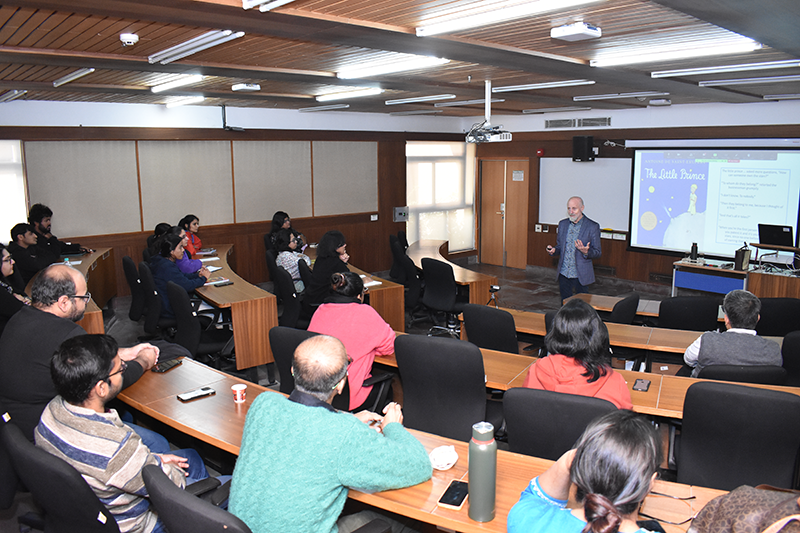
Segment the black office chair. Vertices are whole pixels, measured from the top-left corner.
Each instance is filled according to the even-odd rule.
[[[44,511],[44,531],[48,533],[118,533],[119,529],[116,521],[97,497],[78,471],[61,459],[37,447],[26,439],[18,427],[12,423],[3,423],[0,432],[0,440],[12,461],[17,474]]]
[[[416,266],[408,256],[403,255],[401,265],[404,271],[405,304],[406,328],[411,327],[416,321],[429,319],[429,314],[421,302],[421,298],[423,289],[423,284]]]
[[[403,253],[405,254],[407,249],[408,249],[409,245],[406,234],[406,232],[402,230],[398,231],[397,236],[399,242],[402,248]]]
[[[275,249],[274,245],[272,241],[272,233],[268,233],[263,236],[263,240],[265,247],[265,251],[271,251],[275,252]]]
[[[298,268],[300,276],[305,288],[304,289],[310,286],[312,278],[312,274],[309,266],[303,259],[298,262]]]
[[[11,459],[8,455],[2,442],[2,438],[0,438],[0,510],[6,510],[12,506],[19,484],[19,479],[14,469]],[[0,401],[0,417],[4,420],[9,417],[4,405]],[[0,432],[4,431],[5,422],[0,422]]]
[[[265,259],[267,264],[270,280],[273,281],[275,295],[277,300],[276,303],[280,304],[282,300],[280,299],[282,298],[280,292],[277,287],[277,283],[276,279],[277,275],[277,270],[278,266],[276,261],[277,255],[277,251],[273,248],[267,250],[265,255]]]
[[[214,322],[206,317],[199,317],[191,304],[188,294],[184,288],[170,281],[167,285],[167,292],[176,320],[176,331],[173,342],[186,348],[195,359],[211,362],[218,356],[231,359],[233,354],[234,348],[233,332],[229,328],[217,329]]]
[[[610,316],[606,321],[608,322],[620,324],[632,324],[635,318],[640,298],[640,294],[634,292],[624,296],[623,299],[616,303],[612,309]]]
[[[589,423],[596,418],[617,409],[613,403],[603,399],[528,388],[513,388],[505,392],[503,399],[503,412],[505,417],[509,451],[552,460],[556,460],[565,452],[572,448]]]
[[[247,533],[251,532],[247,525],[234,515],[210,503],[175,485],[157,465],[147,465],[142,469],[142,474],[149,497],[150,502],[170,533],[197,533],[208,532]]]
[[[402,264],[402,258],[406,257],[396,235],[389,235],[389,243],[393,261],[390,271],[390,277],[392,280],[405,285],[405,270]]]
[[[125,277],[130,289],[132,298],[129,313],[129,319],[137,323],[143,315],[145,308],[144,299],[144,294],[135,262],[128,256],[123,256],[122,261],[123,269]]]
[[[758,365],[756,366],[734,365],[713,365],[702,368],[697,377],[703,379],[759,384],[778,385],[785,385],[787,377],[787,372],[783,367],[779,366]]]
[[[769,336],[782,337],[793,331],[800,330],[800,299],[794,298],[760,298],[761,305],[760,318],[755,328],[759,336]]]
[[[431,335],[436,331],[442,331],[446,332],[455,338],[459,338],[460,328],[457,316],[463,312],[464,303],[457,301],[457,285],[455,280],[452,266],[444,262],[429,258],[422,258],[423,275],[425,279],[425,288],[422,301],[425,306],[435,312],[444,312],[446,316],[446,326],[434,325],[427,334]],[[436,325],[435,316],[431,318]]]
[[[658,320],[657,324],[659,328],[678,329],[696,331],[715,331],[719,329],[720,323],[718,322],[719,302],[717,298],[704,296],[688,296],[684,297],[673,297],[665,299],[660,303]]]
[[[302,307],[301,299],[297,296],[291,275],[282,267],[276,266],[273,279],[276,293],[280,295],[280,299],[282,303],[282,310],[279,315],[279,325],[292,328],[307,329],[310,321],[300,318]]]
[[[480,348],[483,348],[505,352],[519,354],[519,349],[515,324],[513,316],[506,311],[485,305],[471,304],[466,304],[463,309],[464,325],[468,340]]]
[[[143,261],[149,264],[151,260],[152,256],[149,247],[146,247],[142,252]]]
[[[279,391],[285,394],[290,394],[294,389],[294,382],[291,370],[293,354],[298,345],[305,340],[319,334],[312,332],[292,328],[288,327],[278,326],[270,329],[269,334],[269,340],[276,366],[279,374],[280,380]]]
[[[800,443],[800,398],[794,394],[746,386],[711,382],[699,382],[690,386],[685,396],[682,428],[677,454],[677,479],[679,483],[729,490],[744,484],[751,485],[765,484],[792,489]]]
[[[472,425],[483,420],[492,423],[496,432],[503,426],[502,402],[487,400],[486,381],[482,355],[479,348],[473,344],[455,339],[414,335],[400,335],[395,342],[396,358],[403,386],[403,400],[404,422],[406,426],[466,442],[472,437]]]
[[[548,353],[543,343],[541,345],[537,344],[531,344],[523,348],[523,351],[531,351],[538,350],[538,357],[546,357]],[[546,312],[544,317],[545,323],[545,333],[549,333],[552,328],[553,320],[558,311],[551,311]]]
[[[363,386],[372,386],[373,390],[370,395],[373,399],[369,404],[362,406],[356,406],[351,410],[349,405],[350,401],[350,392],[349,379],[345,381],[345,385],[341,393],[335,396],[332,401],[331,405],[335,408],[341,411],[350,411],[354,412],[362,410],[366,410],[377,413],[381,413],[383,409],[389,401],[388,395],[392,390],[392,380],[395,374],[389,373],[372,371],[372,376],[363,382]]]
[[[145,333],[152,336],[171,337],[169,329],[177,327],[175,318],[166,318],[161,316],[163,303],[161,297],[156,288],[151,270],[146,263],[142,262],[139,265],[139,276],[144,296],[146,312],[145,316],[144,329]]]
[[[787,375],[786,386],[800,386],[800,331],[788,333],[784,338],[782,345],[783,368],[787,370]]]

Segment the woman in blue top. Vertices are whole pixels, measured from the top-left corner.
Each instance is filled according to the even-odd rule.
[[[176,266],[176,261],[182,258],[184,253],[183,240],[179,235],[166,234],[161,242],[160,254],[151,258],[151,269],[156,287],[162,299],[162,316],[169,318],[175,317],[167,295],[167,284],[170,280],[181,286],[188,292],[204,285],[210,276],[210,272],[204,267],[192,274],[185,274]]]
[[[574,449],[567,452],[543,474],[532,480],[510,512],[507,521],[507,532],[546,533],[623,533],[646,532],[636,524],[637,511],[641,503],[650,491],[657,474],[656,470],[661,461],[661,445],[653,426],[637,414],[626,410],[617,410],[597,419],[587,427]],[[566,507],[572,483],[576,486],[576,500],[582,507],[571,509]]]

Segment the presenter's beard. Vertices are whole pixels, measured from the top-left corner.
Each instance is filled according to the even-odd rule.
[[[578,216],[576,215],[568,215],[569,220],[573,223],[575,223],[578,218]]]

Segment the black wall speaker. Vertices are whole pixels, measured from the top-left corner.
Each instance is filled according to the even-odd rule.
[[[573,161],[595,161],[595,156],[593,150],[593,136],[573,136]]]

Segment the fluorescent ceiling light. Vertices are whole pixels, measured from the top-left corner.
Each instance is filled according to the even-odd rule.
[[[292,2],[294,0],[274,0],[263,4],[260,8],[260,12],[267,12],[271,10],[282,6]]]
[[[666,96],[671,93],[665,92],[647,91],[645,92],[621,93],[610,94],[592,95],[577,96],[573,97],[573,101],[582,101],[601,100],[623,98],[638,98],[642,97],[644,98],[654,96]]]
[[[485,99],[474,99],[472,100],[459,101],[451,102],[446,102],[438,103],[434,104],[434,107],[443,107],[462,106],[479,104],[483,104],[487,103]],[[493,103],[500,103],[505,102],[505,99],[491,99],[490,102]]]
[[[419,115],[432,114],[443,113],[443,110],[429,109],[425,109],[421,110],[414,110],[388,113],[392,116]]]
[[[261,89],[260,85],[258,84],[238,83],[240,84],[235,84],[231,86],[232,91],[260,91]]]
[[[699,57],[750,52],[762,48],[761,44],[750,39],[745,39],[737,42],[724,45],[708,46],[703,46],[699,44],[692,48],[659,50],[655,49],[650,50],[644,49],[636,53],[621,55],[610,55],[606,57],[590,60],[590,66],[595,67],[604,67],[653,62],[669,61]]]
[[[308,112],[325,111],[350,108],[350,104],[334,104],[332,105],[319,106],[304,108],[300,108],[299,111],[302,112]]]
[[[166,105],[167,108],[171,108],[203,102],[205,98],[202,96],[193,96],[191,97],[181,98],[168,102]]]
[[[158,85],[151,87],[151,91],[154,93],[157,93],[183,86],[188,85],[202,81],[204,77],[201,75],[190,75],[183,78],[178,79],[170,82]]]
[[[540,0],[505,8],[476,13],[472,15],[418,27],[416,29],[416,36],[430,36],[445,33],[452,33],[460,30],[499,23],[548,11],[561,10],[595,2],[600,0]]]
[[[341,79],[348,79],[372,77],[386,74],[426,68],[443,64],[449,63],[450,59],[426,56],[407,56],[406,58],[390,62],[374,63],[368,63],[357,66],[346,68],[336,73],[337,77]]]
[[[380,88],[368,88],[364,89],[360,89],[335,93],[331,93],[318,96],[316,98],[317,102],[322,102],[336,100],[368,96],[380,94],[384,92],[384,90]]]
[[[82,68],[60,78],[54,81],[53,84],[54,87],[58,87],[65,84],[75,80],[89,74],[95,72],[95,68]]]
[[[777,95],[764,95],[763,98],[765,100],[785,100],[800,99],[800,94],[779,94]],[[0,101],[2,101],[2,97],[0,97]]]
[[[793,75],[789,76],[759,77],[734,79],[712,80],[698,82],[699,87],[709,87],[735,85],[740,85],[761,84],[772,83],[793,82],[800,81],[800,75]]]
[[[582,111],[591,110],[591,107],[567,106],[568,107],[548,108],[530,109],[526,109],[522,110],[522,113],[527,114],[551,113],[562,112]]]
[[[437,95],[407,98],[403,99],[386,100],[384,105],[395,105],[411,103],[434,101],[441,100],[452,99],[456,98],[456,94],[441,94]]]
[[[576,80],[569,80],[548,82],[533,84],[496,87],[492,88],[492,92],[495,93],[530,90],[544,89],[565,87],[572,86],[590,85],[595,84],[595,81],[580,79]]]
[[[27,93],[27,90],[12,90],[0,95],[0,103],[8,102],[14,100],[23,96]]]
[[[722,66],[705,67],[657,71],[651,72],[651,78],[660,78],[724,73],[757,70],[763,70],[785,68],[796,68],[800,67],[800,60],[788,60],[786,61],[776,61],[756,63],[739,64]]]
[[[206,33],[180,44],[148,56],[148,60],[151,64],[155,63],[166,64],[181,59],[198,52],[224,43],[237,38],[244,36],[244,32],[234,32],[231,30],[215,30]]]

